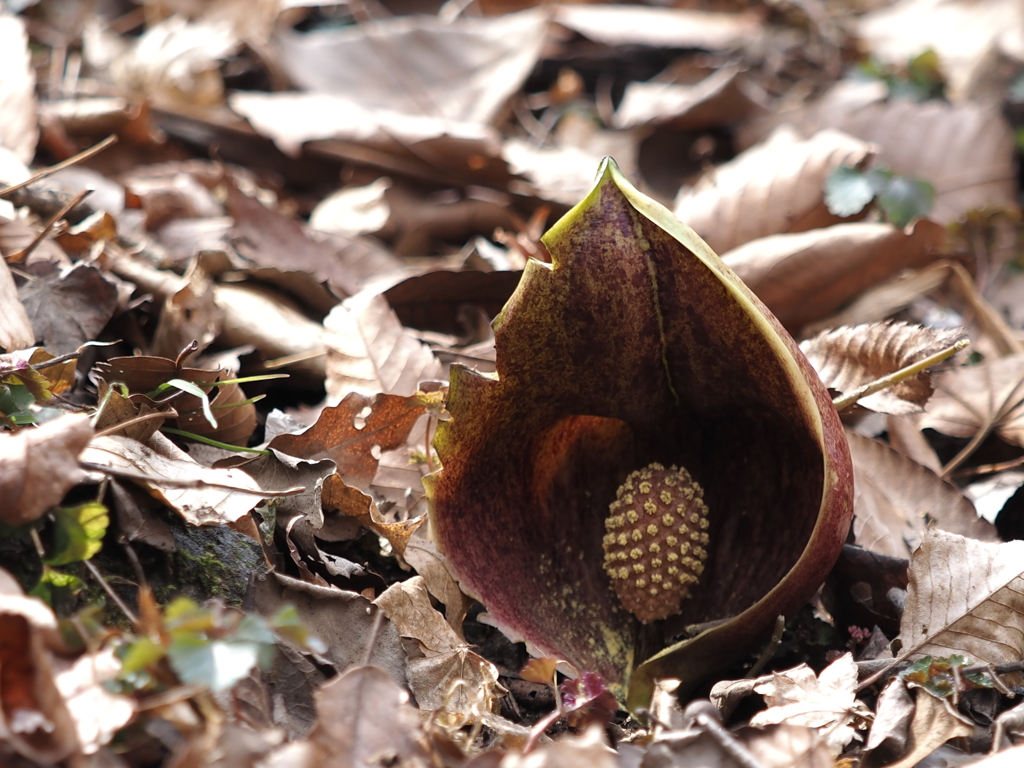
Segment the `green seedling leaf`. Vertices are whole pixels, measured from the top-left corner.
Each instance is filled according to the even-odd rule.
[[[900,674],[903,679],[924,688],[929,692],[940,698],[950,696],[958,688],[953,669],[967,667],[967,661],[963,656],[955,654],[947,657],[939,657],[925,656],[915,661]],[[994,688],[993,682],[989,676],[978,672],[960,674],[959,692],[977,688]]]
[[[327,649],[326,644],[319,638],[310,633],[309,629],[303,624],[296,608],[292,605],[287,605],[271,618],[270,623],[275,633],[301,647],[316,653],[324,653]]]
[[[218,425],[213,414],[209,399],[206,393],[196,385],[190,382],[180,379],[172,379],[167,382],[167,385],[172,386],[190,394],[200,399],[204,415],[209,423],[216,429]]]
[[[42,559],[47,565],[62,565],[91,559],[102,547],[102,541],[109,524],[108,510],[103,504],[92,502],[77,507],[57,509],[54,513],[54,544],[51,555]]]
[[[27,388],[19,384],[0,384],[0,411],[13,423],[20,426],[35,423],[35,416],[29,409],[37,400]]]
[[[895,225],[902,228],[913,220],[928,215],[934,202],[935,194],[934,187],[928,182],[894,175],[883,190],[879,192],[878,203],[886,217]]]
[[[183,633],[175,636],[167,652],[172,667],[182,683],[203,685],[215,693],[228,690],[247,675],[259,661],[261,644],[252,642],[236,642],[220,640],[211,640],[204,635],[196,633]]]
[[[147,637],[143,637],[124,647],[120,654],[122,664],[121,675],[132,675],[150,668],[166,655],[166,648]]]
[[[836,216],[847,217],[859,213],[874,199],[876,192],[867,176],[859,170],[849,166],[841,165],[833,170],[826,180],[825,187],[825,202],[829,212]]]
[[[265,449],[249,448],[225,443],[198,435],[190,432],[169,427],[162,427],[161,431],[167,434],[172,434],[228,451],[237,452],[244,452],[265,455],[269,455],[271,452]]]
[[[81,591],[84,585],[81,579],[72,574],[64,573],[44,565],[42,574],[39,581],[29,594],[42,600],[52,607],[57,596],[62,593],[74,595]]]

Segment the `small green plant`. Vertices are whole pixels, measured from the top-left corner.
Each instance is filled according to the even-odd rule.
[[[826,206],[831,213],[844,218],[859,213],[874,200],[887,221],[904,228],[913,219],[926,216],[932,208],[935,194],[934,187],[926,181],[904,177],[884,168],[873,168],[865,171],[842,164],[830,174],[825,183],[824,189]]]
[[[883,81],[887,87],[889,98],[893,99],[900,98],[921,102],[945,97],[945,79],[938,54],[933,49],[928,49],[907,61],[907,66],[900,68],[886,64],[873,57],[860,64],[857,71],[860,76],[869,79]]]
[[[935,658],[926,656],[916,661],[899,675],[907,682],[919,685],[938,697],[949,697],[955,692],[961,693],[967,690],[978,688],[994,688],[993,682],[989,676],[980,672],[968,672],[958,673],[953,671],[967,666],[966,659],[959,655]]]

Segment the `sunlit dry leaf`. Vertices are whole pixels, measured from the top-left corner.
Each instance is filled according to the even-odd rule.
[[[221,324],[221,313],[215,302],[212,282],[200,268],[191,271],[187,285],[165,299],[149,351],[154,356],[175,359],[178,353],[193,341],[198,343],[197,354],[206,349],[218,336]]]
[[[248,512],[264,498],[258,484],[247,474],[237,469],[215,469],[202,466],[158,432],[145,444],[126,437],[111,435],[95,438],[81,456],[82,461],[117,470],[121,469],[148,476],[144,484],[151,492],[175,510],[191,525],[217,525],[233,522]],[[160,481],[164,478],[173,482],[164,484]]]
[[[507,162],[511,173],[523,176],[529,180],[530,184],[525,191],[545,200],[570,205],[584,196],[593,184],[593,170],[602,157],[574,146],[559,146],[539,147],[527,140],[511,138],[503,142],[501,156]]]
[[[888,556],[906,558],[916,549],[929,525],[934,524],[941,530],[985,541],[997,541],[998,537],[993,526],[977,516],[973,506],[952,483],[942,480],[932,471],[903,456],[882,443],[847,431],[855,473],[855,509],[854,534],[856,543],[865,548]]]
[[[47,635],[54,636],[57,628],[56,618],[48,606],[39,599],[25,597],[17,580],[0,568],[0,663],[4,670],[4,684],[0,692],[0,735],[22,756],[46,764],[59,763],[77,749],[78,743],[75,723],[55,682],[51,656],[47,648]]]
[[[935,381],[936,391],[919,423],[920,428],[928,427],[955,437],[973,437],[980,430],[992,431],[1001,438],[1014,445],[1024,446],[1024,354],[988,360],[973,366],[954,369],[943,374]]]
[[[603,726],[594,723],[580,736],[567,735],[537,749],[527,756],[514,752],[507,753],[500,763],[500,768],[615,768],[619,765],[616,753],[606,744]]]
[[[36,428],[24,428],[16,434],[0,433],[0,496],[5,500],[0,512],[0,520],[9,525],[20,525],[34,521],[51,507],[57,505],[68,491],[85,477],[77,462],[92,437],[93,431],[85,414],[68,414]]]
[[[975,768],[1017,768],[1024,759],[1024,745],[1018,745],[989,756],[971,764]]]
[[[749,149],[730,162],[717,168],[690,188],[681,190],[674,207],[675,215],[694,229],[718,253],[724,253],[755,239],[775,234],[799,232],[832,225],[843,220],[827,211],[823,199],[823,185],[830,172],[842,164],[858,167],[870,161],[874,151],[871,146],[851,136],[833,130],[821,131],[805,142],[790,129],[780,129],[763,144]]]
[[[351,393],[338,405],[324,409],[313,427],[299,435],[285,434],[279,435],[272,440],[269,447],[302,459],[331,459],[338,467],[338,475],[348,484],[366,492],[374,478],[380,453],[404,446],[410,432],[416,422],[425,412],[425,407],[417,398],[383,394],[378,394],[371,398],[358,393]]]
[[[630,82],[626,87],[623,97],[615,114],[613,124],[621,129],[648,124],[667,124],[676,129],[693,130],[731,124],[764,111],[764,107],[750,96],[751,85],[745,81],[738,66],[726,66],[715,71],[703,80],[692,85],[658,82]]]
[[[948,700],[936,698],[923,689],[916,691],[914,715],[910,725],[909,744],[906,755],[896,762],[889,764],[886,768],[914,768],[922,760],[947,741],[953,738],[971,736],[974,732],[974,726],[972,722],[955,710]]]
[[[438,550],[433,541],[422,533],[422,528],[420,534],[414,536],[409,540],[403,558],[424,580],[428,591],[445,606],[445,615],[448,622],[457,632],[461,633],[463,620],[471,603],[470,599],[464,595],[445,564],[445,558]]]
[[[838,755],[846,745],[856,737],[856,732],[852,725],[856,719],[871,715],[865,705],[856,699],[857,669],[851,654],[847,653],[825,668],[818,677],[806,664],[780,673],[774,673],[770,682],[755,687],[755,691],[764,696],[769,708],[756,714],[751,720],[751,725],[758,726],[783,723],[821,729],[833,755]]]
[[[111,693],[104,687],[104,683],[115,679],[121,668],[121,664],[112,650],[89,652],[72,662],[61,660],[57,662],[55,682],[75,723],[80,750],[85,754],[92,754],[109,742],[116,732],[128,722],[134,714],[135,708],[131,699]]]
[[[911,559],[906,607],[901,622],[902,657],[965,655],[970,663],[1004,663],[1018,660],[1024,656],[1024,542],[986,543],[936,530],[929,530]]]
[[[1018,490],[1024,483],[1024,472],[1016,471],[1002,471],[987,477],[983,480],[972,483],[963,489],[964,496],[971,500],[980,516],[984,519],[994,524],[1007,501],[1016,494]]]
[[[0,348],[7,352],[31,347],[35,342],[35,335],[24,307],[19,299],[16,285],[5,260],[0,257]]]
[[[321,232],[344,235],[350,237],[378,232],[386,225],[391,212],[384,194],[391,185],[391,179],[381,178],[365,186],[343,188],[322,199],[310,214],[309,221],[310,227]]]
[[[935,187],[936,197],[930,217],[941,224],[956,220],[969,210],[992,205],[1005,208],[1014,206],[1016,190],[1013,131],[1001,113],[999,104],[967,102],[952,104],[937,99],[921,103],[903,99],[884,101],[885,88],[864,94],[841,83],[820,100],[795,110],[780,112],[747,125],[738,138],[739,146],[749,146],[781,124],[792,124],[806,137],[829,127],[876,145],[878,154],[874,164],[909,178],[926,180]]]
[[[842,327],[823,332],[814,338],[801,343],[801,348],[826,386],[845,394],[949,347],[966,336],[962,329],[934,329],[900,322],[896,323],[879,323]],[[859,404],[869,409],[888,414],[905,415],[922,411],[933,391],[929,374],[922,372],[889,388],[861,399]]]
[[[761,32],[761,21],[756,14],[718,13],[684,9],[632,5],[600,4],[566,4],[558,7],[554,20],[596,42],[612,45],[635,45],[670,48],[696,48],[713,50],[733,48],[757,39]]]
[[[789,329],[795,329],[834,312],[865,290],[906,268],[923,266],[935,260],[946,239],[945,228],[926,220],[920,220],[908,232],[887,224],[850,223],[799,233],[775,235],[752,241],[723,255],[723,259]]]
[[[496,667],[472,651],[432,605],[423,578],[418,576],[392,585],[374,601],[395,625],[402,636],[416,639],[425,658],[410,659],[408,669],[409,683],[419,707],[424,710],[439,710],[460,716],[459,726],[478,717],[480,713],[493,709],[498,675]]]
[[[333,310],[325,320],[327,355],[327,393],[332,402],[338,402],[351,393],[372,394],[379,392],[397,395],[411,395],[417,390],[420,381],[440,378],[442,369],[428,348],[405,330],[383,296],[372,291],[366,291],[345,301]]]
[[[894,66],[904,66],[908,60],[926,50],[935,50],[941,62],[943,74],[947,79],[950,98],[956,102],[970,97],[994,97],[993,87],[998,87],[998,69],[993,63],[1001,53],[1019,60],[1024,57],[1024,6],[1014,0],[985,0],[981,2],[966,0],[904,0],[885,7],[879,7],[857,19],[857,33],[873,56]]]
[[[865,751],[871,751],[881,747],[889,754],[902,755],[909,735],[909,730],[915,707],[904,680],[896,675],[888,682],[879,695],[876,705],[876,716],[871,726],[865,745]]]
[[[377,20],[373,25],[321,30],[314,36],[281,29],[277,35],[279,62],[292,81],[304,90],[342,95],[370,110],[429,116],[470,123],[490,124],[531,71],[540,52],[549,15],[545,8],[490,18],[463,16],[450,22],[428,15],[403,16]]]
[[[36,115],[35,78],[32,67],[24,21],[16,16],[5,13],[0,15],[0,146],[10,149],[23,163],[30,163],[34,157],[39,134]]]

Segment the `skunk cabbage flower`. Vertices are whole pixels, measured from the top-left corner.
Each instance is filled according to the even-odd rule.
[[[778,615],[792,616],[814,592],[836,560],[852,518],[852,468],[843,430],[826,390],[791,337],[753,294],[694,232],[629,184],[612,161],[605,159],[592,192],[543,236],[552,264],[532,260],[494,327],[498,373],[490,377],[453,365],[447,407],[452,419],[440,426],[434,443],[443,468],[428,480],[434,535],[462,589],[485,604],[491,621],[513,640],[525,641],[533,654],[564,659],[580,670],[600,673],[632,710],[647,705],[655,678],[678,677],[689,691],[766,640]]]

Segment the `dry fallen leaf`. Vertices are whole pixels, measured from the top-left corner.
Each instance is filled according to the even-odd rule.
[[[962,329],[943,330],[899,322],[887,322],[835,328],[801,343],[801,348],[826,386],[845,394],[949,347],[966,337]],[[886,414],[905,415],[921,412],[933,391],[928,372],[922,372],[889,388],[858,400],[861,406]]]
[[[110,741],[113,737],[133,716],[135,709],[132,699],[112,693],[105,688],[104,684],[115,679],[121,669],[121,662],[110,649],[85,654],[74,661],[58,660],[55,664],[55,682],[63,697],[69,713],[74,721],[78,738],[79,748],[84,755],[93,754]]]
[[[251,510],[265,498],[258,483],[240,469],[216,469],[202,466],[160,433],[155,433],[146,445],[128,437],[109,435],[95,438],[82,454],[81,461],[109,469],[115,477],[120,469],[146,476],[143,485],[192,525],[218,525],[233,522]]]
[[[567,735],[526,755],[509,751],[500,762],[499,768],[617,768],[619,764],[616,752],[609,748],[605,740],[604,729],[599,725],[593,724],[582,735],[576,736]]]
[[[1018,661],[1024,656],[1024,542],[987,543],[936,530],[929,530],[911,560],[909,570],[909,586],[901,626],[902,657],[965,655],[971,663],[1002,663]]]
[[[339,512],[358,521],[360,525],[387,539],[399,556],[404,555],[407,543],[415,530],[426,520],[422,517],[416,520],[396,523],[388,523],[382,519],[372,497],[354,487],[346,485],[336,473],[325,479],[322,488],[321,502],[325,511]]]
[[[404,328],[384,297],[372,291],[366,291],[348,299],[333,310],[325,320],[327,355],[327,391],[330,402],[339,402],[351,393],[372,394],[380,392],[397,395],[411,395],[416,392],[420,381],[439,378],[442,373],[441,367],[429,349]]]
[[[594,41],[610,45],[634,45],[670,48],[698,48],[709,50],[734,48],[753,41],[761,34],[760,20],[756,14],[718,13],[678,8],[665,8],[620,4],[569,4],[558,6],[554,20]]]
[[[876,716],[871,726],[864,748],[867,753],[880,748],[887,754],[903,755],[909,735],[909,731],[915,707],[904,680],[897,675],[889,681],[878,696],[875,710]]]
[[[1012,444],[1024,447],[1024,355],[1017,354],[985,361],[976,365],[950,370],[935,381],[936,391],[919,423],[920,428],[928,427],[955,437],[973,437],[981,431],[993,433]]]
[[[801,233],[774,235],[752,241],[723,255],[723,259],[759,297],[787,328],[794,330],[834,312],[869,288],[907,268],[924,266],[937,258],[946,238],[945,228],[926,220],[919,220],[907,231],[888,224],[860,223],[842,224]]]
[[[35,81],[24,20],[3,12],[0,16],[0,116],[0,146],[9,149],[24,163],[30,163],[34,157],[39,134],[36,114]]]
[[[838,755],[857,735],[853,725],[858,719],[870,717],[870,712],[863,703],[856,699],[857,669],[851,654],[847,653],[829,665],[818,676],[805,664],[783,672],[774,673],[770,682],[755,686],[754,690],[764,696],[769,708],[756,714],[749,723],[754,726],[786,723],[820,729],[833,754]]]
[[[410,432],[418,420],[425,412],[425,406],[416,398],[385,394],[378,394],[371,398],[353,391],[338,405],[324,409],[313,426],[301,434],[280,434],[272,440],[268,447],[299,458],[308,459],[328,458],[336,463],[338,476],[348,485],[367,491],[374,478],[381,453],[404,447]]]
[[[0,520],[8,525],[17,526],[35,521],[50,508],[58,504],[69,490],[84,479],[85,474],[77,462],[94,434],[88,417],[83,414],[68,414],[36,428],[23,428],[17,434],[0,433],[0,495],[4,500],[0,515]]]
[[[675,216],[692,228],[718,253],[724,253],[753,240],[773,234],[799,232],[829,226],[843,220],[829,212],[824,203],[823,185],[829,174],[841,164],[859,167],[871,161],[875,149],[854,137],[832,130],[821,131],[805,141],[790,129],[780,129],[763,143],[748,150],[704,177],[691,188],[681,190],[674,207]]]
[[[19,298],[16,286],[6,261],[0,258],[0,348],[8,352],[32,347],[35,342],[35,335],[25,309]]]
[[[908,749],[905,756],[885,768],[912,768],[943,744],[953,738],[970,736],[975,732],[973,723],[954,709],[948,700],[936,698],[923,689],[918,689],[915,696],[915,709],[909,730]]]
[[[893,557],[909,558],[920,543],[929,524],[935,524],[938,529],[984,541],[998,541],[994,526],[977,516],[973,506],[953,484],[941,479],[933,472],[898,453],[883,443],[846,431],[854,463],[855,481],[855,517],[853,529],[856,543],[867,549]]]

